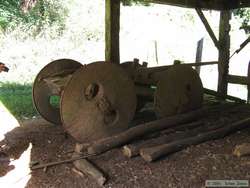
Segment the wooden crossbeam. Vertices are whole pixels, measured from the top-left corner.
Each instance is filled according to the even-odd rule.
[[[207,20],[205,16],[200,8],[196,8],[196,11],[205,27],[209,35],[214,43],[214,44],[217,48],[218,50],[219,48],[219,43],[214,33]]]
[[[250,7],[250,1],[248,0],[236,0],[232,1],[228,0],[146,0],[147,2],[154,3],[170,5],[188,8],[199,8],[203,9],[220,10],[226,10],[235,9],[239,8]]]

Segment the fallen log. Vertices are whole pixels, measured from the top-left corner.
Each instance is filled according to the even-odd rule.
[[[83,173],[88,175],[90,176],[97,181],[97,183],[101,186],[103,186],[107,180],[104,174],[95,166],[89,161],[86,159],[79,159],[81,160],[77,160],[73,162],[74,166]],[[77,154],[75,154],[75,157],[79,155]]]
[[[157,138],[152,138],[138,142],[123,146],[122,151],[125,156],[130,158],[139,155],[139,152],[141,148],[150,147],[152,146],[161,144],[172,141],[174,140],[183,138],[187,133],[188,132],[177,132],[176,134],[176,131],[184,131],[188,129],[193,131],[195,131],[191,129],[197,128],[196,131],[200,130],[200,128],[199,126],[203,125],[203,122],[200,121],[192,123],[182,125],[172,129],[168,129],[160,136],[159,134]]]
[[[95,179],[97,183],[101,186],[103,186],[107,180],[104,174],[103,174],[101,170],[93,164],[87,159],[81,159],[73,162],[74,167],[75,165],[76,170],[81,171],[77,173],[79,174],[82,173],[90,176],[94,179]],[[75,153],[73,154],[73,158],[79,157],[85,150],[88,146],[88,144],[84,144],[76,143],[75,149]]]
[[[181,150],[191,145],[195,145],[211,140],[222,138],[234,132],[245,128],[250,127],[250,118],[245,118],[247,119],[241,120],[239,121],[223,127],[216,130],[210,131],[207,132],[196,136],[184,139],[183,139],[169,143],[156,146],[142,149],[140,150],[140,154],[143,158],[145,160],[149,162],[155,161],[157,159],[161,157]]]
[[[133,140],[144,135],[155,132],[159,131],[176,126],[176,125],[186,123],[195,120],[204,115],[207,109],[200,109],[198,110],[170,117],[168,117],[157,120],[140,125],[137,126],[129,129],[128,130],[116,135],[99,140],[93,143],[87,150],[89,154],[99,154],[109,150],[113,148],[121,146],[128,143]]]

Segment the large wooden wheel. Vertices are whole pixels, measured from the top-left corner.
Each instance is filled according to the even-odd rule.
[[[63,73],[67,72],[65,73],[71,74],[83,65],[78,62],[70,59],[60,59],[52,62],[46,65],[39,73],[35,79],[33,86],[33,102],[36,109],[41,116],[48,121],[54,124],[61,124],[60,111],[58,106],[56,106],[52,105],[51,101],[51,97],[54,97],[55,95],[52,90],[46,82],[46,78],[48,78]]]
[[[88,142],[112,135],[127,129],[129,127],[129,123],[134,116],[136,105],[136,96],[133,82],[122,68],[115,64],[104,62],[96,62],[91,64],[90,64],[83,67],[73,74],[71,79],[64,90],[61,100],[61,116],[64,128],[71,135],[79,142]]]
[[[199,76],[195,70],[188,66],[182,65],[175,65],[163,72],[159,73],[157,87],[154,98],[154,105],[157,116],[162,117],[169,116],[185,112],[196,109],[202,106],[203,98],[203,88],[201,80]]]

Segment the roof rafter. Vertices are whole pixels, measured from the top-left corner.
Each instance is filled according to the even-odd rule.
[[[188,8],[199,8],[203,9],[222,10],[226,10],[239,8],[250,7],[250,1],[248,0],[146,0],[147,2],[154,3],[171,5],[183,7]]]

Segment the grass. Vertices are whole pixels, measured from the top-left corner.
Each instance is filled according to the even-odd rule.
[[[7,83],[6,83],[1,83],[0,90],[0,100],[5,107],[18,119],[22,119],[31,118],[38,115],[33,105],[32,98],[32,85],[30,84]]]

